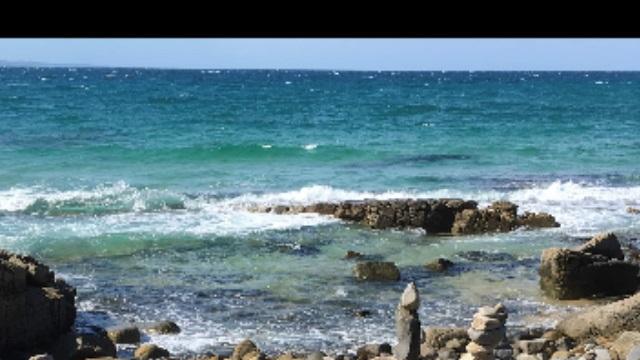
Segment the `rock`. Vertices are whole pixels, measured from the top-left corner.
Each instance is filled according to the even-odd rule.
[[[516,356],[516,360],[544,360],[544,358],[538,355],[540,355],[541,354],[536,355],[521,353]]]
[[[116,346],[107,335],[106,331],[102,329],[97,329],[94,333],[80,334],[76,337],[76,349],[72,356],[73,360],[77,360],[90,358],[107,357],[116,357]]]
[[[425,265],[426,268],[432,271],[439,272],[444,272],[454,264],[453,262],[447,259],[443,258],[438,258],[438,259]]]
[[[465,347],[468,343],[469,342],[462,339],[456,338],[452,338],[454,339],[450,339],[445,345],[445,348],[448,349],[458,352],[463,352]]]
[[[427,347],[437,349],[445,347],[447,342],[452,339],[462,339],[466,342],[470,341],[466,329],[462,328],[452,327],[427,327],[425,332],[425,336],[424,343]]]
[[[402,294],[401,299],[396,309],[396,313],[395,317],[397,344],[395,348],[394,355],[397,360],[418,360],[420,353],[421,327],[417,310],[420,304],[420,300],[418,292],[416,288],[415,283],[411,282],[407,286]]]
[[[507,312],[505,307],[501,303],[493,307],[480,307],[474,316],[471,325],[467,332],[471,341],[466,347],[466,352],[461,359],[474,360],[489,360],[494,358],[494,350],[504,338],[506,333],[505,323],[507,318]]]
[[[524,227],[532,229],[537,228],[546,228],[559,227],[560,225],[553,216],[547,213],[542,212],[536,213],[525,212],[523,215],[518,216],[517,223],[518,226]]]
[[[518,341],[518,346],[520,350],[524,353],[529,354],[535,354],[542,353],[547,345],[549,340],[543,339],[536,339],[534,340],[522,340]]]
[[[381,281],[398,281],[400,278],[400,274],[399,270],[395,264],[391,262],[368,261],[359,263],[354,268],[354,274],[358,280]]]
[[[439,357],[438,356],[438,352],[433,348],[429,347],[426,343],[422,343],[420,349],[420,358],[423,359],[430,360],[434,360]]]
[[[140,342],[141,335],[139,329],[134,326],[129,326],[127,327],[109,329],[107,332],[108,336],[114,343],[119,344],[136,344]]]
[[[146,329],[151,333],[162,334],[178,334],[181,330],[179,326],[175,322],[164,320],[165,321],[160,321],[148,326]]]
[[[495,329],[489,330],[476,330],[472,328],[467,330],[470,340],[482,345],[496,344],[502,340],[506,333],[506,328],[500,327]]]
[[[252,358],[257,357],[260,352],[257,346],[249,339],[246,339],[241,342],[237,344],[231,356],[231,360],[247,360]]]
[[[640,209],[632,207],[627,207],[626,211],[628,212],[626,213],[635,214],[640,214]]]
[[[456,214],[451,230],[451,234],[471,234],[512,231],[518,225],[516,213],[517,211],[517,205],[506,201],[499,201],[493,203],[485,209],[468,208],[461,211]]]
[[[74,323],[76,314],[75,301],[75,289],[68,285],[62,279],[55,279],[54,273],[47,267],[31,257],[18,255],[0,249],[0,353],[6,353],[10,351],[40,348],[47,348],[53,345],[60,336],[71,330]]]
[[[616,235],[612,233],[604,233],[594,236],[592,239],[575,249],[577,251],[598,255],[602,255],[610,259],[624,260],[624,255],[622,251],[621,246],[617,239]]]
[[[147,343],[141,345],[135,350],[134,355],[137,360],[147,360],[152,359],[169,358],[170,354],[167,350],[158,346],[154,344]]]
[[[624,331],[617,337],[615,341],[610,345],[610,349],[617,354],[617,359],[626,359],[632,348],[636,346],[640,346],[640,332],[636,331]]]
[[[492,318],[482,314],[476,314],[473,318],[471,325],[471,328],[475,330],[491,330],[496,329],[502,327],[502,323],[499,319]]]
[[[557,324],[556,329],[568,337],[575,339],[584,339],[590,337],[601,335],[610,337],[615,336],[624,331],[640,331],[640,295],[640,293],[633,296],[605,305],[599,306],[574,314],[568,316]]]
[[[323,360],[326,355],[322,352],[318,351],[315,351],[311,353],[306,357],[306,360]]]
[[[358,222],[375,229],[400,228],[422,228],[431,234],[466,234],[501,231],[509,231],[519,226],[534,227],[550,227],[559,225],[551,215],[544,213],[534,214],[529,212],[517,217],[517,205],[506,201],[495,202],[485,209],[478,209],[476,201],[466,201],[462,199],[442,199],[391,199],[385,200],[367,199],[360,201],[345,201],[337,203],[318,203],[302,207],[281,205],[270,207],[257,207],[250,210],[255,211],[273,212],[279,214],[305,212],[314,212],[326,215],[331,215],[344,220]]]
[[[386,343],[380,344],[368,344],[363,346],[358,349],[356,354],[357,360],[369,360],[392,353],[392,349],[390,344]]]
[[[495,349],[494,352],[494,356],[499,359],[502,360],[509,360],[514,358],[514,353],[512,349],[510,348],[506,348],[504,349]]]
[[[635,345],[637,346],[633,346],[626,357],[626,360],[640,360],[640,345]]]
[[[402,295],[401,294],[400,307],[401,307],[409,311],[416,311],[420,305],[420,300],[419,295],[414,282],[408,284],[404,291]]]
[[[608,350],[603,348],[597,348],[593,350],[592,349],[591,353],[595,354],[595,359],[598,360],[611,360],[611,358],[610,354]]]
[[[558,350],[553,353],[550,358],[552,360],[567,360],[570,356],[569,352],[566,350]]]
[[[609,296],[631,294],[637,290],[639,282],[638,273],[640,266],[615,259],[612,259],[600,254],[594,254],[577,250],[554,248],[544,250],[541,257],[540,276],[540,285],[542,289],[548,296],[562,300],[583,298],[595,296]],[[600,242],[588,242],[584,247],[593,251],[601,252],[605,245],[593,245],[597,244],[608,244],[609,240]]]
[[[351,259],[360,258],[364,256],[360,253],[355,251],[349,250],[348,250],[344,258],[345,259]]]

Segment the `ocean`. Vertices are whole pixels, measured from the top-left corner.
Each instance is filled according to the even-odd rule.
[[[369,342],[394,341],[393,312],[407,281],[416,281],[422,297],[421,318],[423,326],[467,325],[477,307],[502,302],[510,309],[509,326],[545,325],[547,312],[572,311],[574,305],[549,301],[539,291],[537,269],[542,248],[574,245],[601,231],[614,231],[624,243],[635,243],[640,233],[640,216],[626,212],[627,206],[640,207],[640,72],[373,72],[266,70],[176,70],[85,68],[0,68],[0,248],[31,254],[46,263],[78,289],[78,327],[96,323],[102,326],[170,319],[183,328],[179,335],[154,335],[147,339],[179,355],[221,349],[248,337],[267,351],[290,349],[342,352]],[[253,206],[399,197],[456,197],[477,200],[482,206],[501,198],[519,204],[519,211],[546,211],[555,216],[562,227],[497,234],[439,237],[416,230],[373,230],[317,214],[280,215],[248,211]],[[397,262],[403,276],[399,283],[357,283],[351,273],[354,262],[342,259],[348,249],[358,251],[377,259]],[[422,265],[443,256],[455,262],[457,271],[435,275]],[[370,317],[354,316],[360,310],[371,311]]]

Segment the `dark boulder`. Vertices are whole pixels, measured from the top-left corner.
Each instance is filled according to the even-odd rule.
[[[59,336],[70,331],[76,317],[75,298],[75,289],[70,286],[60,279],[56,280],[53,272],[46,266],[40,263],[31,257],[18,255],[0,250],[0,353],[11,350],[20,349],[46,348],[52,345]]]
[[[639,265],[622,261],[623,256],[618,242],[613,234],[608,234],[597,236],[585,244],[575,249],[550,248],[543,251],[541,259],[540,274],[540,284],[543,291],[551,297],[559,299],[575,299],[593,297],[600,297],[632,294],[638,289],[639,281],[638,273],[640,269]]]

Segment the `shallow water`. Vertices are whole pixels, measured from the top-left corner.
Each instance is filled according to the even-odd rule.
[[[599,231],[615,231],[624,242],[634,242],[640,232],[640,216],[626,213],[626,206],[640,207],[640,141],[640,73],[418,73],[259,71],[170,71],[131,69],[0,69],[0,247],[32,254],[51,264],[58,274],[78,287],[79,325],[95,322],[105,325],[170,318],[182,325],[182,334],[150,338],[174,353],[218,349],[249,336],[266,350],[295,349],[342,351],[370,341],[393,341],[393,310],[407,281],[416,280],[424,302],[420,312],[423,325],[466,325],[477,306],[503,301],[511,311],[509,325],[534,325],[553,320],[538,316],[552,311],[571,311],[573,305],[544,300],[536,283],[540,250],[552,246],[571,246]],[[481,236],[437,237],[418,231],[374,231],[316,214],[280,215],[249,212],[254,205],[296,204],[353,199],[402,197],[460,197],[486,203],[504,198],[520,205],[519,211],[548,211],[562,224],[561,228]],[[400,267],[403,280],[397,283],[358,283],[350,275],[354,262],[341,259],[348,249],[359,251],[374,259],[394,260]],[[448,257],[457,264],[449,274],[432,274],[422,265],[439,257]],[[361,319],[353,314],[359,310],[370,310],[372,315]]]

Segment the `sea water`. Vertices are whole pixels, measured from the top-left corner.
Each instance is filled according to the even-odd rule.
[[[155,335],[148,339],[178,354],[219,349],[249,337],[268,351],[295,349],[335,352],[352,350],[367,342],[394,341],[393,312],[406,281],[416,281],[422,297],[421,320],[424,326],[467,325],[476,307],[502,301],[510,310],[509,326],[544,325],[553,320],[544,314],[571,310],[573,305],[549,301],[539,290],[537,270],[541,250],[553,246],[573,246],[599,231],[615,231],[624,243],[634,243],[640,231],[640,216],[625,212],[627,207],[640,207],[640,72],[385,72],[178,70],[82,68],[0,68],[0,248],[31,254],[45,262],[78,289],[78,326],[96,324],[104,326],[169,319],[183,327],[180,335]],[[473,236],[439,237],[416,230],[373,230],[316,214],[280,215],[248,211],[254,206],[400,197],[458,197],[480,201],[481,206],[502,198],[519,204],[519,211],[547,211],[562,224],[561,228]],[[353,262],[342,259],[347,250],[360,251],[370,258],[396,262],[403,276],[399,283],[359,283],[352,277]],[[436,275],[422,265],[443,256],[457,263],[451,272]],[[354,316],[360,310],[371,311],[370,317]]]

